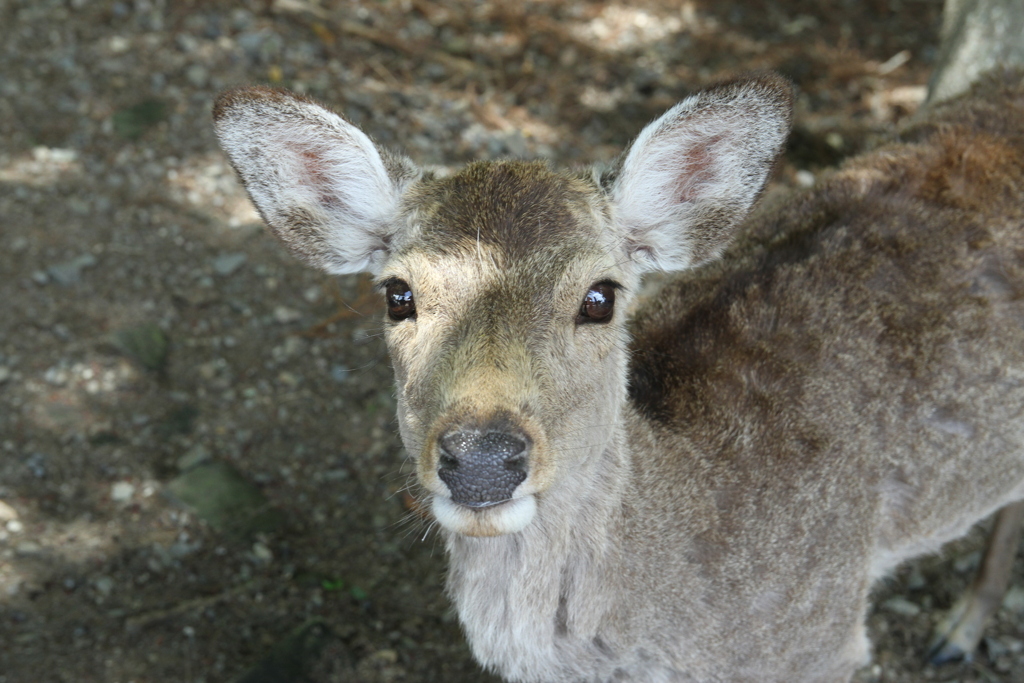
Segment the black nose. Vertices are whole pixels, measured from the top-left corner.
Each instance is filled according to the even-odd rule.
[[[506,432],[466,430],[449,433],[439,440],[440,456],[438,475],[448,487],[454,502],[471,507],[485,507],[509,500],[516,488],[527,476],[528,443],[524,438]]]

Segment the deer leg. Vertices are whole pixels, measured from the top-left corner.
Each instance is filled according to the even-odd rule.
[[[936,627],[928,657],[933,664],[941,664],[969,657],[981,639],[986,622],[998,610],[1008,586],[1021,530],[1024,523],[1024,500],[1006,506],[999,511],[992,529],[983,561],[971,586]]]

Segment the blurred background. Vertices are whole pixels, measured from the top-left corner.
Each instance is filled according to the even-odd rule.
[[[213,137],[209,108],[218,91],[238,85],[271,84],[322,100],[381,142],[431,167],[504,156],[548,159],[561,166],[608,162],[651,119],[695,89],[752,69],[777,69],[798,85],[794,135],[769,194],[782,199],[846,157],[887,138],[921,102],[938,43],[941,0],[532,0],[508,3],[464,0],[133,0],[0,0],[0,682],[95,682],[493,681],[473,662],[443,592],[444,548],[404,489],[410,475],[395,430],[392,379],[379,335],[380,301],[363,276],[331,278],[299,266],[262,228]],[[921,664],[929,630],[977,565],[977,539],[968,539],[938,557],[907,567],[880,589],[871,623],[876,662],[858,674],[858,681],[1024,681],[1024,580],[1021,573],[976,662],[934,670]]]

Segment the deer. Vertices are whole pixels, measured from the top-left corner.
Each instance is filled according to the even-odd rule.
[[[846,682],[870,657],[865,623],[872,584],[906,560],[935,550],[997,512],[991,548],[978,581],[938,635],[938,659],[970,653],[1005,590],[1024,502],[1024,79],[1008,69],[980,80],[967,94],[936,102],[894,142],[850,161],[800,195],[755,209],[791,127],[792,87],[780,76],[762,72],[692,94],[644,128],[615,165],[606,169],[558,170],[541,161],[477,161],[447,175],[423,170],[315,101],[277,89],[250,87],[227,91],[213,107],[219,141],[266,224],[302,261],[333,274],[370,272],[384,295],[383,330],[396,381],[397,423],[425,505],[441,529],[449,561],[447,588],[476,660],[509,681]],[[672,273],[654,293],[640,297],[645,274]]]

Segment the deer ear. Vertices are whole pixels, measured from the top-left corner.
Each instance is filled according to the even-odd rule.
[[[792,102],[791,84],[777,75],[772,74],[724,85],[688,97],[644,129],[627,152],[610,190],[618,221],[627,233],[631,251],[641,259],[646,269],[678,270],[697,265],[718,256],[729,242],[738,223],[744,218],[763,189],[789,131]]]
[[[229,91],[220,96],[214,107],[215,128],[220,142],[262,218],[291,251],[310,264],[335,274],[377,270],[395,233],[402,191],[419,174],[410,161],[384,153],[359,129],[319,105],[283,91],[258,87]]]

